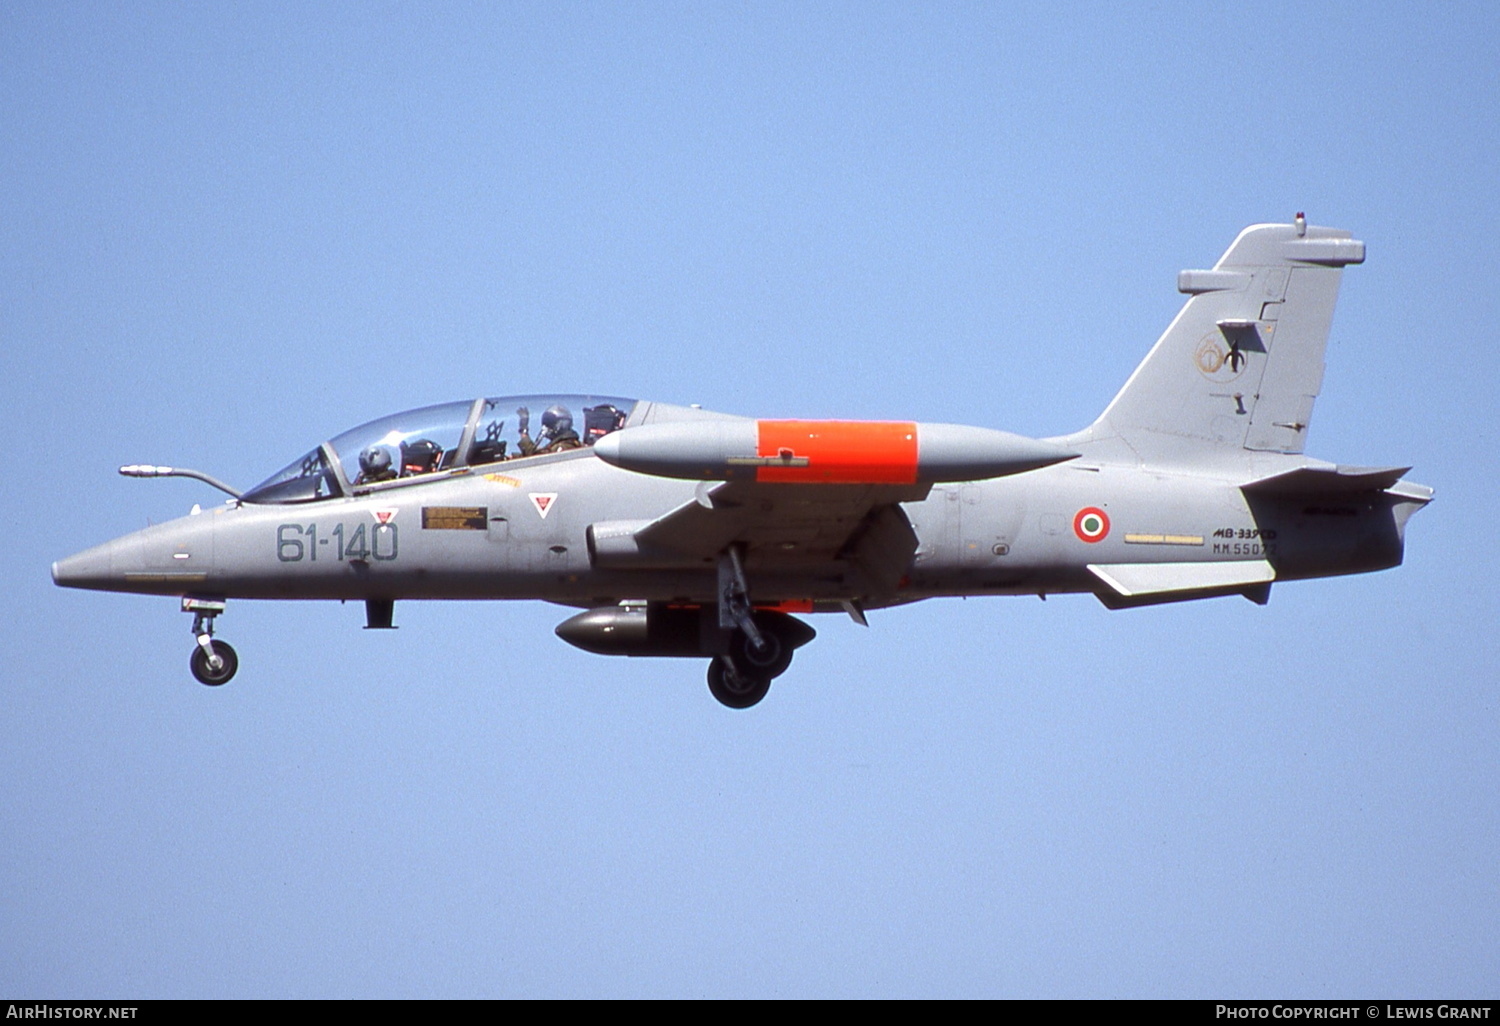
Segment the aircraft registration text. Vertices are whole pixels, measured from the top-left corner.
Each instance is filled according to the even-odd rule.
[[[336,561],[364,562],[369,560],[388,561],[396,559],[398,554],[398,538],[396,525],[392,523],[368,525],[362,522],[349,527],[342,523],[336,524],[325,537],[318,537],[318,523],[305,524],[290,523],[279,525],[276,532],[276,554],[280,562],[317,561],[320,548],[335,543],[332,553]],[[325,559],[330,550],[324,549]]]

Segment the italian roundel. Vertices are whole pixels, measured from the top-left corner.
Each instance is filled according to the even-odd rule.
[[[1075,533],[1079,539],[1087,543],[1095,543],[1104,539],[1109,532],[1110,522],[1106,513],[1101,509],[1094,507],[1085,507],[1075,514],[1073,525]]]

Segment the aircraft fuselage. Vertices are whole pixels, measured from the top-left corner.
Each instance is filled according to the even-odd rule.
[[[420,480],[356,497],[297,504],[226,504],[125,536],[55,564],[57,583],[113,591],[220,598],[333,599],[539,599],[590,607],[639,600],[705,603],[715,600],[716,568],[711,562],[624,570],[599,566],[589,543],[588,526],[600,522],[649,521],[695,499],[694,483],[639,475],[610,465],[587,451],[574,451]],[[871,594],[841,558],[760,569],[752,556],[746,568],[757,604],[858,601],[870,608],[936,596],[1108,592],[1090,565],[1268,562],[1281,580],[1380,570],[1401,563],[1405,519],[1421,502],[1388,493],[1308,494],[1253,500],[1233,480],[1168,470],[1150,472],[1081,459],[1004,478],[934,485],[925,500],[900,503],[918,542],[909,572],[888,592]],[[1088,509],[1103,515],[1091,531],[1076,521]]]

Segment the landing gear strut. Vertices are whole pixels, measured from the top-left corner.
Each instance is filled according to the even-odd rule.
[[[225,602],[184,597],[182,601],[182,611],[194,613],[192,632],[198,644],[190,656],[190,669],[196,679],[204,685],[219,686],[233,678],[238,669],[238,659],[235,651],[229,644],[213,639],[214,619],[225,610]]]
[[[721,555],[718,564],[718,608],[720,629],[737,629],[737,636],[744,639],[742,647],[746,646],[757,652],[763,651],[767,644],[754,618],[743,566],[743,543],[730,545]]]
[[[744,567],[745,545],[736,542],[722,552],[718,561],[718,628],[730,632],[727,652],[712,658],[707,674],[710,691],[717,700],[730,708],[742,709],[755,705],[767,694],[771,681],[789,669],[795,649],[811,641],[815,634],[810,626],[782,613],[755,609],[750,598]]]

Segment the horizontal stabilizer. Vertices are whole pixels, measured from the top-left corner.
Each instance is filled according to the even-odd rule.
[[[1324,468],[1303,467],[1250,482],[1241,486],[1244,492],[1259,495],[1326,495],[1384,491],[1397,483],[1411,467],[1371,467],[1337,466]]]
[[[1088,569],[1117,595],[1127,599],[1166,595],[1179,592],[1236,592],[1250,587],[1267,585],[1276,579],[1274,568],[1264,560],[1225,562],[1195,562],[1108,564],[1089,564]]]

